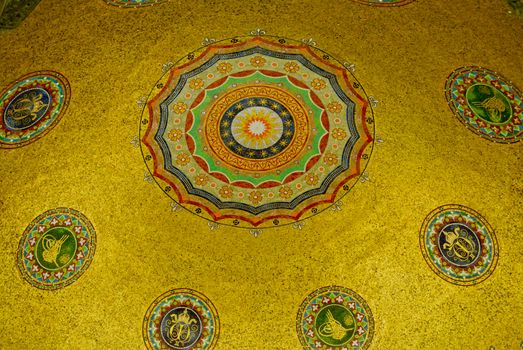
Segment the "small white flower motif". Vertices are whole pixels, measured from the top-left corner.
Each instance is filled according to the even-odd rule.
[[[258,36],[265,35],[266,33],[266,31],[260,28],[258,28],[250,32],[250,35],[254,35]]]
[[[170,203],[171,208],[171,212],[177,212],[181,210],[181,209],[180,205],[176,202],[175,203],[174,201]]]
[[[311,38],[306,38],[302,39],[302,41],[303,43],[308,45],[311,46],[316,46],[316,42]]]
[[[218,229],[219,228],[219,224],[216,222],[212,221],[208,221],[208,225],[210,230],[213,231]]]
[[[135,148],[137,148],[139,144],[139,140],[137,135],[135,135],[130,142],[131,145]]]
[[[153,179],[149,172],[145,171],[144,174],[144,181],[151,184],[153,183]]]
[[[137,101],[136,100],[137,106],[139,109],[143,109],[144,108],[147,101],[147,97],[145,96],[140,97]]]
[[[341,200],[338,200],[338,201],[334,203],[331,207],[331,210],[334,212],[341,211],[343,203]]]
[[[353,73],[355,72],[355,68],[356,68],[354,63],[346,62],[343,63],[346,68]]]
[[[373,108],[377,108],[379,103],[379,101],[373,96],[368,96],[368,99],[371,104]]]
[[[202,42],[201,45],[202,46],[206,46],[211,44],[217,41],[213,38],[211,38],[205,37]]]
[[[162,65],[162,71],[164,74],[174,65],[173,62],[167,62]]]
[[[368,182],[366,181],[371,182],[369,175],[367,171],[365,171],[361,174],[360,179],[360,181],[363,183]]]
[[[297,222],[292,225],[294,229],[301,230],[304,226],[305,225],[303,221],[299,221]]]
[[[251,229],[249,232],[256,238],[262,233],[262,230],[256,229]]]
[[[375,142],[376,146],[380,146],[383,142],[384,144],[384,140],[380,135],[376,134],[375,137]]]

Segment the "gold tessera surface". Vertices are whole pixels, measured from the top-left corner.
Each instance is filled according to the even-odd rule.
[[[20,76],[36,70],[55,70],[66,76],[71,85],[71,104],[60,122],[46,136],[32,144],[14,150],[0,150],[0,306],[0,349],[143,349],[142,318],[154,299],[171,288],[190,288],[205,294],[215,305],[220,317],[221,329],[216,349],[301,349],[295,327],[297,309],[308,294],[321,286],[338,285],[352,289],[368,302],[376,322],[371,349],[519,349],[523,340],[523,240],[523,178],[522,143],[499,144],[483,139],[466,129],[448,108],[444,93],[445,79],[457,67],[474,65],[492,69],[523,89],[523,23],[503,0],[421,0],[398,8],[372,7],[350,1],[276,0],[176,1],[140,9],[119,9],[100,0],[43,0],[18,28],[0,32],[0,89]],[[246,230],[223,226],[211,231],[206,221],[185,211],[172,212],[169,198],[156,186],[144,181],[145,165],[139,150],[130,143],[138,132],[140,113],[136,101],[148,93],[162,73],[162,64],[175,61],[199,47],[204,37],[222,39],[245,34],[261,27],[269,34],[296,39],[313,38],[319,47],[341,60],[356,63],[355,75],[368,93],[381,101],[375,110],[376,132],[385,141],[376,146],[368,167],[369,181],[358,183],[343,200],[341,211],[326,211],[307,220],[301,231],[288,227],[266,229],[256,238]],[[87,216],[97,230],[97,249],[91,266],[78,281],[62,289],[50,291],[36,289],[23,280],[16,266],[17,245],[26,226],[40,213],[56,207],[73,207]],[[438,206],[450,203],[461,204],[479,211],[494,228],[500,247],[499,263],[491,277],[476,286],[466,287],[451,284],[435,275],[424,260],[418,242],[419,229],[426,215]]]

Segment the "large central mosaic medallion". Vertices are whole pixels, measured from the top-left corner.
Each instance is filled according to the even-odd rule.
[[[349,289],[342,287],[332,286],[318,289],[309,295],[302,304],[297,314],[297,334],[304,349],[329,349],[333,350],[362,349],[368,349],[374,334],[374,322],[372,314],[368,305],[359,295]]]
[[[439,276],[449,282],[460,285],[472,285],[482,282],[492,274],[496,266],[498,258],[498,252],[497,241],[493,230],[488,223],[480,214],[473,210],[459,205],[447,205],[435,209],[427,216],[421,228],[420,235],[420,243],[423,256],[432,270]]]
[[[523,137],[523,95],[516,87],[496,73],[480,67],[464,67],[456,70],[448,77],[446,85],[446,96],[449,106],[461,122],[471,131],[491,141],[501,143],[511,143],[521,141]]]
[[[198,349],[205,350],[214,348],[217,342],[220,328],[218,314],[212,302],[200,293],[189,289],[174,289],[163,294],[156,299],[149,308],[146,313],[143,325],[143,335],[145,344],[148,349],[172,349],[179,350]]]
[[[6,90],[0,94],[0,148],[17,148],[33,142],[48,133],[59,121],[67,108],[70,97],[70,87],[66,78],[57,72],[49,71],[39,71],[21,77]]]
[[[76,281],[85,271],[89,266],[93,258],[96,246],[96,233],[93,226],[85,216],[76,210],[68,208],[57,208],[43,213],[33,220],[24,232],[20,241],[18,251],[18,267],[24,279],[32,285],[41,289],[56,289],[64,287]]]
[[[143,155],[150,172],[161,187],[171,198],[192,212],[211,220],[230,225],[248,227],[265,227],[290,223],[318,213],[342,197],[354,185],[366,166],[372,150],[374,125],[373,115],[363,89],[345,66],[322,51],[303,43],[275,37],[258,36],[235,38],[206,46],[192,53],[171,68],[158,82],[150,95],[142,116],[140,134]]]

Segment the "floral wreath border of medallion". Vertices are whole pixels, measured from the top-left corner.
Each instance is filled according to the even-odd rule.
[[[155,308],[163,301],[169,297],[178,295],[182,296],[187,295],[192,296],[197,299],[208,307],[209,311],[214,318],[214,326],[212,342],[206,350],[210,350],[215,347],[219,339],[221,327],[219,314],[215,306],[207,296],[196,290],[188,288],[175,288],[167,291],[158,296],[149,306],[145,312],[142,324],[142,338],[147,349],[154,350],[154,347],[150,344],[149,333],[149,321]],[[186,349],[194,349],[190,347]]]
[[[497,72],[478,66],[463,66],[455,69],[448,75],[445,81],[445,96],[447,104],[454,115],[466,129],[471,131],[482,138],[495,143],[504,144],[512,144],[520,142],[523,138],[523,134],[519,139],[515,137],[511,138],[497,137],[490,136],[476,127],[467,122],[468,117],[459,112],[455,104],[455,101],[452,97],[452,85],[456,78],[468,72],[477,72],[494,76],[505,85],[509,86],[515,92],[514,96],[518,95],[521,100],[523,95],[519,89],[508,79]],[[476,115],[473,111],[471,115]],[[521,121],[519,121],[519,125],[521,125]],[[522,113],[520,108],[520,113]]]
[[[473,209],[463,205],[457,204],[446,204],[437,207],[427,214],[420,228],[419,237],[420,250],[425,261],[431,270],[439,277],[445,281],[452,284],[465,287],[474,286],[488,279],[494,272],[498,263],[500,252],[499,244],[494,230],[490,224],[480,213]],[[438,213],[441,213],[451,209],[460,210],[470,214],[482,224],[484,225],[492,241],[492,260],[487,270],[482,274],[476,278],[465,281],[461,281],[451,277],[436,267],[428,254],[425,242],[426,238],[426,233],[428,226]]]
[[[255,225],[239,225],[243,220],[231,218],[228,223],[223,219],[217,220],[211,215],[204,215],[208,212],[202,209],[199,205],[192,203],[185,205],[181,203],[170,193],[173,188],[162,178],[158,179],[155,175],[154,167],[147,162],[153,159],[149,151],[145,152],[143,142],[139,142],[141,154],[149,174],[156,184],[177,206],[208,221],[209,225],[214,224],[245,229],[263,229],[293,225],[308,219],[321,213],[334,206],[336,202],[344,198],[356,184],[364,173],[370,161],[374,148],[376,121],[374,109],[364,88],[356,77],[353,72],[346,68],[347,74],[351,77],[352,87],[367,101],[366,112],[366,118],[363,124],[370,137],[369,144],[364,147],[364,151],[357,155],[356,160],[359,166],[359,174],[346,179],[338,192],[342,192],[333,202],[319,210],[313,205],[303,210],[297,218],[289,222],[282,223],[277,219],[270,217]],[[159,78],[145,97],[139,120],[139,130],[138,139],[141,140],[148,127],[149,121],[146,115],[149,101],[164,88],[163,82],[168,77],[172,68],[191,63],[196,58],[198,54],[206,50],[209,44],[205,44],[183,56],[173,63],[169,63],[169,67]],[[274,35],[262,34],[257,35],[251,34],[249,35],[240,35],[210,42],[214,45],[222,43],[236,43],[241,39],[260,37],[282,44],[288,42],[304,44],[304,41]],[[348,67],[344,63],[323,50],[306,43],[311,51],[320,55],[323,59],[332,60],[344,67]],[[272,220],[272,226],[258,227],[263,223]],[[185,206],[190,205],[191,209]]]
[[[26,140],[21,142],[11,144],[7,143],[0,143],[0,149],[4,149],[4,150],[20,148],[35,142],[48,134],[61,120],[66,113],[71,99],[71,87],[67,78],[59,72],[51,70],[43,70],[39,71],[30,72],[21,76],[7,84],[5,88],[0,91],[0,98],[6,94],[18,84],[31,77],[46,76],[50,76],[59,80],[64,90],[64,97],[63,104],[60,108],[57,115],[47,127],[40,132]],[[4,116],[0,115],[1,120],[0,123],[3,123]]]
[[[372,1],[366,0],[352,0],[352,1],[357,3],[374,7],[398,7],[407,5],[412,3],[416,1],[417,0],[400,0],[396,2],[384,3],[370,2]]]
[[[296,316],[296,330],[298,338],[303,349],[307,350],[311,349],[303,338],[303,315],[309,304],[313,299],[326,292],[339,292],[347,294],[358,302],[360,307],[366,312],[366,317],[368,321],[368,328],[366,337],[362,347],[351,347],[351,349],[365,350],[369,348],[374,337],[375,329],[375,323],[372,311],[370,307],[363,297],[350,288],[334,285],[333,285],[331,286],[326,286],[316,289],[308,294],[301,303]]]
[[[96,249],[97,241],[96,231],[92,223],[84,214],[77,210],[65,207],[59,207],[57,208],[50,209],[40,214],[27,225],[20,238],[16,256],[15,255],[16,264],[22,278],[32,286],[44,290],[57,290],[68,286],[77,281],[87,270],[93,261]],[[26,242],[25,238],[29,235],[42,219],[46,219],[53,215],[59,215],[61,214],[72,214],[77,218],[88,233],[90,238],[88,242],[89,246],[88,255],[83,257],[85,258],[79,270],[75,270],[76,273],[70,278],[62,282],[50,285],[38,284],[33,277],[29,275],[25,268],[23,261],[26,257],[24,254],[24,246]]]
[[[140,3],[135,3],[127,2],[120,0],[103,0],[106,4],[115,7],[123,9],[137,9],[149,7],[166,3],[170,0],[149,0],[148,2]]]

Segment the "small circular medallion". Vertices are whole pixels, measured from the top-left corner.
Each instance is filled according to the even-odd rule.
[[[18,251],[18,267],[24,279],[34,286],[43,289],[56,289],[64,287],[76,281],[85,271],[91,263],[95,251],[96,241],[96,234],[92,225],[84,215],[75,210],[67,208],[58,208],[45,212],[34,219],[24,232],[20,241]]]
[[[471,285],[479,283],[491,275],[495,268],[498,256],[497,242],[494,232],[486,220],[478,213],[469,208],[457,205],[447,205],[434,210],[428,215],[423,224],[420,233],[420,245],[425,259],[433,271],[446,281],[460,285]]]
[[[60,73],[49,71],[42,71],[32,73],[20,78],[5,91],[0,94],[0,148],[14,148],[23,146],[43,136],[53,128],[61,118],[68,106],[70,95],[70,87],[66,79]]]
[[[519,142],[523,136],[523,104],[522,95],[516,87],[496,73],[479,67],[464,67],[456,70],[448,77],[446,85],[446,98],[451,109],[462,123],[473,132],[492,141],[502,143]]]
[[[368,305],[359,295],[347,288],[334,286],[320,288],[310,294],[303,302],[298,312],[297,319],[297,330],[300,341],[305,349],[328,348],[334,350],[349,349],[367,349],[372,341],[374,330],[374,322],[372,314]]]
[[[28,128],[37,123],[46,113],[51,103],[51,97],[45,89],[39,88],[33,88],[21,92],[10,101],[4,112],[4,122],[6,127],[11,130],[23,130]]]
[[[219,320],[217,312],[213,304],[201,293],[188,289],[174,289],[163,294],[156,299],[147,310],[143,326],[143,333],[144,341],[148,349],[174,349],[178,350],[199,349],[213,349],[217,341],[219,333]]]
[[[509,100],[501,91],[491,86],[483,84],[476,84],[469,87],[466,92],[466,96],[467,104],[476,115],[487,123],[503,125],[511,121],[512,115],[512,108]]]

